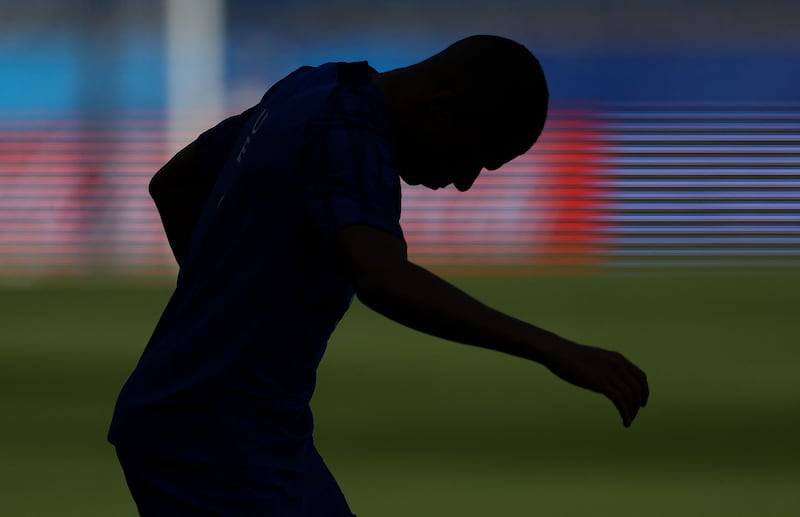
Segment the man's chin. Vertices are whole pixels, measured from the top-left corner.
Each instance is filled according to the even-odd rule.
[[[430,189],[435,190],[445,187],[450,184],[449,182],[444,184],[440,183],[434,183],[425,180],[425,176],[417,177],[412,176],[414,175],[400,174],[400,176],[406,184],[412,186],[416,186],[421,185]]]
[[[410,177],[408,175],[400,174],[401,179],[407,184],[411,186],[421,185],[422,181],[416,178]]]

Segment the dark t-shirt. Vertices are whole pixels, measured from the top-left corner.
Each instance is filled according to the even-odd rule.
[[[125,449],[254,471],[272,485],[291,491],[311,445],[312,419],[309,404],[315,385],[316,371],[329,337],[353,300],[354,289],[337,264],[334,251],[335,236],[344,226],[360,224],[373,226],[400,236],[400,184],[390,144],[390,129],[383,97],[368,76],[376,72],[365,63],[334,63],[299,69],[272,87],[255,108],[225,121],[198,137],[199,151],[208,167],[197,173],[218,176],[189,243],[173,296],[167,305],[142,356],[119,396],[109,434],[110,442]]]

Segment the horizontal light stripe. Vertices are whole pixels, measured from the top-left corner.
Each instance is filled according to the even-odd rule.
[[[451,188],[435,192],[403,185],[403,224],[412,257],[428,265],[469,269],[488,267],[580,267],[617,264],[622,267],[705,264],[800,264],[800,105],[617,105],[601,109],[554,109],[543,136],[531,151],[497,171],[483,173],[470,192],[460,193]],[[174,274],[174,265],[157,213],[147,191],[150,178],[169,158],[168,149],[195,139],[197,121],[186,121],[185,130],[167,140],[161,112],[82,120],[64,115],[54,120],[0,116],[0,275],[35,274],[89,274],[93,271],[121,270],[143,274]]]

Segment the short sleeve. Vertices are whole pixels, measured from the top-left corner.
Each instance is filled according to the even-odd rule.
[[[388,144],[384,138],[368,127],[360,126],[336,125],[325,130],[314,145],[307,184],[307,200],[311,220],[326,243],[332,241],[340,230],[349,225],[369,225],[402,237],[402,230],[400,226],[400,189],[399,176],[393,162]]]
[[[245,124],[256,109],[256,105],[237,115],[227,118],[213,127],[200,134],[196,140],[198,157],[198,162],[204,165],[199,173],[212,182],[224,165]]]

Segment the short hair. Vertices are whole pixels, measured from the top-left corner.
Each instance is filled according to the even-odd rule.
[[[534,54],[523,45],[511,39],[492,35],[476,35],[459,40],[424,62],[435,76],[440,84],[445,84],[470,101],[470,112],[483,112],[481,122],[492,126],[485,134],[491,148],[502,154],[498,159],[503,163],[526,152],[536,141],[543,130],[547,115],[549,102],[549,93],[543,69]]]

